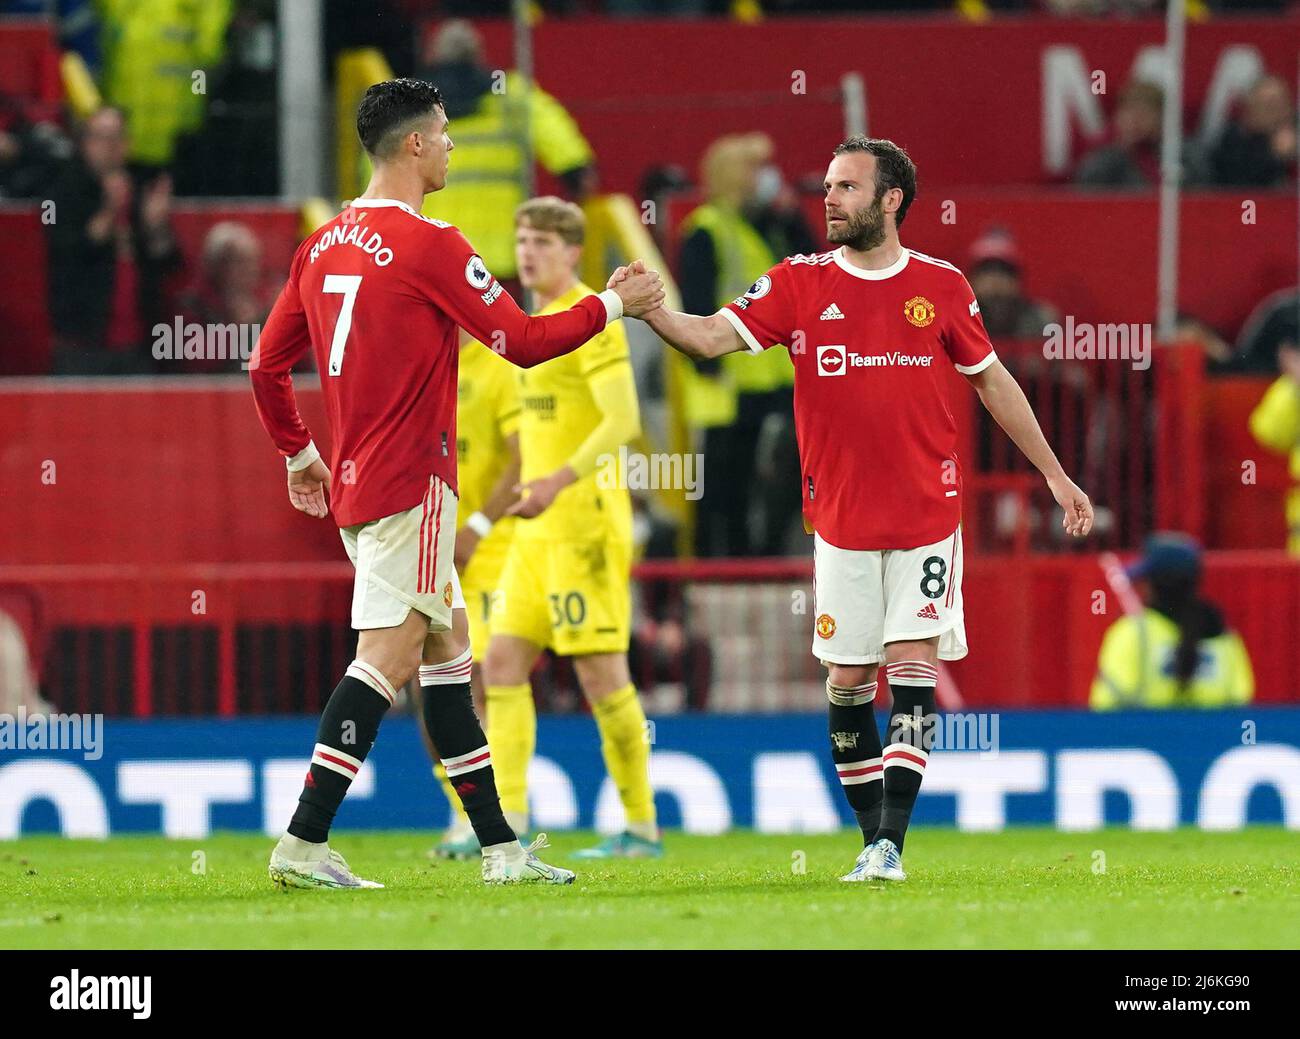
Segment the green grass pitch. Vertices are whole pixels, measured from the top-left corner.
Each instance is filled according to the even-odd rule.
[[[126,836],[100,842],[40,836],[0,843],[0,948],[329,948],[345,940],[363,948],[1279,948],[1292,947],[1300,927],[1300,869],[1294,832],[1262,827],[1235,833],[1137,833],[1116,829],[1080,835],[1022,828],[995,834],[964,834],[945,829],[918,829],[909,836],[905,859],[910,879],[898,886],[839,883],[857,851],[855,836],[770,836],[741,831],[713,838],[667,834],[668,856],[659,861],[578,863],[579,879],[573,887],[484,888],[475,863],[431,862],[425,855],[432,836],[415,832],[337,833],[332,841],[359,874],[385,882],[385,891],[278,891],[265,876],[271,841],[260,836],[219,834],[198,841]],[[556,834],[547,857],[562,865],[591,835]]]

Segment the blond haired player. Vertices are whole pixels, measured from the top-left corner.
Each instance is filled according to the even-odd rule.
[[[504,358],[462,332],[457,391],[457,430],[456,447],[462,523],[455,540],[455,562],[467,607],[472,658],[471,683],[476,708],[483,714],[484,695],[481,664],[489,642],[489,619],[517,519],[505,511],[515,501],[520,472],[518,436],[519,405],[514,370]],[[435,766],[434,773],[450,805],[453,822],[433,851],[434,856],[455,859],[475,858],[481,850],[460,799],[423,724],[420,731]]]
[[[631,501],[627,489],[600,467],[640,432],[639,412],[626,334],[617,320],[577,352],[516,375],[520,405],[521,497],[509,510],[519,516],[491,620],[491,638],[485,661],[488,731],[504,812],[522,828],[528,827],[527,768],[535,746],[537,720],[528,675],[543,648],[570,658],[600,732],[603,757],[626,811],[626,831],[579,855],[585,857],[645,857],[662,855],[649,774],[649,751],[644,714],[631,680],[626,657],[630,632]],[[586,226],[579,207],[549,196],[526,201],[516,213],[516,254],[521,284],[535,294],[538,315],[560,311],[594,292],[576,277]]]

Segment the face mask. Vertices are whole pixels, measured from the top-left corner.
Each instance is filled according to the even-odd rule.
[[[779,195],[783,186],[783,179],[780,169],[772,165],[765,165],[757,173],[753,200],[755,204],[760,206],[769,204]]]

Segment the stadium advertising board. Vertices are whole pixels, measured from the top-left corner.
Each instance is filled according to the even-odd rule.
[[[936,752],[916,809],[916,821],[984,832],[1027,823],[1082,831],[1113,824],[1158,831],[1184,825],[1223,830],[1263,822],[1300,829],[1300,708],[1257,709],[1238,712],[1093,715],[1071,711],[950,714],[938,723]],[[299,796],[314,720],[105,721],[92,740],[70,746],[68,726],[34,737],[33,718],[0,726],[0,840],[38,831],[93,838],[131,831],[197,838],[214,830],[279,831]],[[826,832],[851,824],[824,751],[825,719],[817,715],[665,717],[651,723],[653,773],[662,823],[704,835],[744,826],[770,833]],[[602,766],[594,723],[586,717],[543,717],[531,777],[536,828],[558,830],[586,826],[614,832],[622,821],[618,798]],[[390,718],[338,816],[341,829],[442,828],[447,813],[410,718]]]

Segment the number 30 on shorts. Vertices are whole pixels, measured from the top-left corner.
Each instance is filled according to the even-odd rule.
[[[558,628],[566,623],[571,626],[581,625],[585,619],[586,613],[586,604],[583,595],[577,591],[571,591],[562,595],[558,593],[550,593],[549,598],[552,616],[551,620],[552,628]]]
[[[923,575],[920,584],[920,589],[923,595],[930,599],[937,599],[942,597],[946,590],[946,584],[947,564],[941,556],[932,556],[925,559],[922,565]]]

